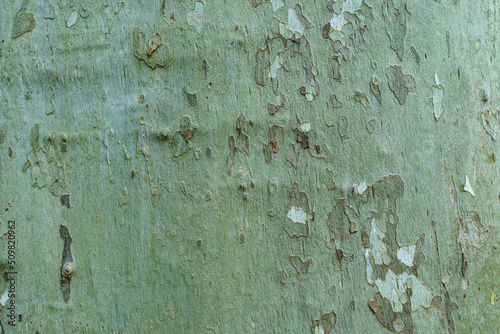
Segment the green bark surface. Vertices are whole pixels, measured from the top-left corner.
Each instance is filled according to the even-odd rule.
[[[0,234],[8,233],[8,221],[16,220],[16,294],[4,302],[0,319],[6,332],[47,333],[461,333],[498,331],[499,255],[498,245],[499,175],[497,160],[500,131],[498,60],[496,55],[497,1],[405,0],[287,1],[275,0],[193,1],[4,1],[0,13],[0,208]],[[0,270],[8,271],[8,234],[3,234]],[[15,299],[16,325],[10,327],[7,306]],[[10,286],[2,279],[0,295]]]

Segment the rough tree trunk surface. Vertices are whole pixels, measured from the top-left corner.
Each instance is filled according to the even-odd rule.
[[[498,28],[496,1],[372,0],[318,1],[251,0],[119,1],[15,0],[2,2],[0,14],[0,182],[2,250],[0,257],[2,272],[15,268],[15,281],[1,281],[2,326],[7,332],[40,333],[461,333],[498,331],[499,252],[498,247],[499,177],[496,159],[500,137],[499,84],[495,39]],[[15,233],[15,267],[8,266],[8,240]],[[16,305],[12,321],[9,305]]]

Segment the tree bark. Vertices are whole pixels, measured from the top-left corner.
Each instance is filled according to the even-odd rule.
[[[496,158],[500,121],[498,102],[499,63],[496,57],[496,1],[370,0],[321,1],[245,0],[223,1],[96,1],[4,1],[0,13],[0,156],[1,239],[0,270],[5,273],[0,286],[1,326],[7,332],[44,333],[445,333],[496,332],[498,328],[498,211],[500,207]]]

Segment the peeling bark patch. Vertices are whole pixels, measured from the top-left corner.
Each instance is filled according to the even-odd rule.
[[[368,232],[365,230],[363,230],[361,235],[362,241],[362,245],[363,243],[364,248],[371,248],[370,238]]]
[[[71,207],[69,199],[69,194],[63,194],[62,196],[61,194],[60,201],[62,206],[66,206],[69,209]]]
[[[290,200],[288,204],[287,211],[283,228],[291,238],[305,237],[309,237],[309,222],[314,219],[314,212],[311,211],[307,193],[299,190],[299,184],[295,181],[289,194]]]
[[[160,35],[156,34],[151,36],[147,44],[146,45],[145,36],[140,27],[136,27],[133,31],[133,40],[134,56],[140,60],[144,61],[144,63],[152,69],[156,69],[158,67],[167,67],[171,63],[172,59],[171,53],[166,45],[161,43],[161,38],[158,39],[155,35]],[[151,54],[148,53],[150,50]]]
[[[483,112],[480,114],[481,122],[485,131],[489,134],[493,141],[497,141],[497,133],[500,129],[500,113],[499,111],[495,112],[491,112],[488,108],[487,110]]]
[[[470,246],[474,247],[478,249],[482,248],[486,242],[488,235],[489,228],[484,226],[481,222],[481,218],[478,212],[474,211],[470,211],[467,216],[460,230],[458,239],[461,244],[466,244]]]
[[[340,71],[340,63],[341,63],[338,56],[333,56],[332,59],[332,67],[331,74],[333,78],[334,79],[340,82],[342,81],[342,74]]]
[[[462,191],[467,192],[469,192],[474,198],[475,194],[472,188],[468,175],[466,175],[466,181],[464,185],[462,185]]]
[[[0,297],[0,304],[3,308],[5,306],[10,297],[9,296],[9,290],[8,287]],[[5,273],[4,271],[4,279],[8,280],[9,278],[7,270]]]
[[[192,147],[190,141],[194,135],[194,130],[192,126],[190,117],[186,115],[183,115],[180,121],[180,126],[178,131],[174,134],[173,139],[173,146],[174,150],[173,156],[176,158],[188,152]]]
[[[384,0],[382,7],[382,11],[385,23],[386,32],[390,40],[390,44],[392,49],[394,50],[401,61],[403,60],[404,52],[404,41],[406,33],[406,21],[410,18],[411,14],[407,9],[406,0],[402,0],[400,6],[396,8],[392,0]]]
[[[201,30],[203,26],[203,10],[204,6],[203,3],[198,1],[196,3],[194,8],[190,10],[187,14],[187,23],[195,27],[198,33],[201,33]]]
[[[442,101],[444,94],[444,90],[443,86],[437,86],[433,85],[433,96],[431,99],[432,104],[433,102],[434,110],[434,114],[436,121],[439,120],[439,119],[444,111],[443,108],[443,101]]]
[[[298,131],[297,132],[297,143],[299,143],[301,148],[304,149],[310,148],[309,141],[308,131],[305,131],[301,129]]]
[[[312,334],[327,334],[331,333],[336,325],[337,321],[337,317],[336,312],[332,311],[322,315],[320,319],[316,320],[317,319],[313,320],[312,327],[311,332],[312,330]]]
[[[381,92],[376,78],[374,77],[373,76],[370,80],[370,90],[379,103],[383,103],[382,102]]]
[[[196,106],[198,102],[197,99],[197,93],[195,92],[189,92],[187,87],[185,87],[184,90],[184,92],[187,98],[188,102],[191,106]]]
[[[306,214],[304,210],[300,207],[297,207],[293,206],[287,214],[287,218],[288,218],[293,221],[291,222],[297,223],[306,224]]]
[[[327,223],[329,230],[332,234],[335,239],[341,242],[350,237],[350,230],[354,225],[357,232],[357,223],[349,217],[347,210],[350,209],[354,212],[347,202],[347,198],[342,198],[337,201],[337,203],[331,212],[328,214]]]
[[[206,59],[203,59],[202,64],[202,69],[204,73],[206,79],[207,75],[207,74],[210,70],[210,68],[211,68]]]
[[[162,40],[160,35],[157,33],[156,33],[150,37],[148,41],[147,51],[146,52],[148,56],[151,56],[154,51],[162,44]]]
[[[465,228],[464,220],[461,216],[458,205],[458,196],[456,190],[454,180],[452,175],[450,178],[448,185],[453,214],[455,219],[454,222],[457,227],[460,236]],[[466,249],[466,246],[463,241],[459,237],[458,242],[459,246],[458,249],[461,257],[461,261],[460,265],[461,269],[460,274],[465,280],[468,264],[465,253]],[[437,235],[435,231],[436,239],[436,245],[437,243]],[[434,229],[436,224],[433,224]],[[438,260],[439,258],[439,252],[438,254]],[[440,268],[437,269],[440,270]]]
[[[252,3],[255,8],[257,8],[262,2],[262,0],[252,0]]]
[[[64,302],[67,303],[70,297],[70,285],[74,272],[74,264],[71,252],[70,247],[72,240],[68,228],[64,225],[60,225],[59,233],[64,242],[61,265],[60,269],[61,277],[61,282],[60,284],[63,296]]]
[[[52,20],[55,19],[55,8],[53,4],[49,2],[46,2],[43,15],[44,19],[48,19]]]
[[[416,245],[405,245],[399,248],[398,249],[397,254],[397,258],[403,263],[410,267],[414,266],[413,265],[414,254],[415,256]]]
[[[343,106],[343,102],[335,95],[337,94],[331,94],[331,100],[333,108],[339,108]]]
[[[311,122],[301,122],[297,115],[298,114],[294,114],[291,120],[291,126],[293,131],[295,132],[296,140],[295,142],[290,143],[291,149],[288,153],[287,161],[294,167],[296,173],[299,166],[300,160],[300,156],[304,149],[308,149],[311,156],[315,158],[323,159],[327,162],[331,161],[331,153],[329,148],[326,143],[319,145],[310,145],[309,138],[309,133],[311,129]]]
[[[347,136],[348,128],[348,121],[346,117],[344,116],[340,116],[338,122],[338,132],[340,137],[343,138]]]
[[[246,118],[243,113],[237,118],[236,125],[237,135],[231,135],[229,138],[229,148],[230,152],[226,160],[227,166],[231,168],[235,162],[235,158],[237,153],[244,153],[249,154],[249,139],[248,135],[244,132],[246,128]]]
[[[128,204],[128,193],[127,188],[124,188],[121,193],[119,201],[119,205],[122,206]]]
[[[180,130],[179,130],[182,136],[186,142],[189,142],[192,137],[193,137],[194,131],[191,127],[191,121],[189,117],[190,116],[184,116],[181,118],[180,125]]]
[[[323,180],[329,191],[332,190],[337,189],[338,187],[338,186],[335,182],[333,176],[333,171],[327,168],[325,168],[325,170],[323,172]]]
[[[377,123],[375,119],[372,119],[368,121],[366,125],[366,128],[369,133],[372,134],[374,133],[376,127],[376,123]]]
[[[435,297],[431,304],[442,309],[443,313],[443,324],[448,330],[449,334],[454,334],[455,332],[454,319],[453,321],[452,311],[458,309],[458,305],[451,300],[446,285],[447,284],[441,273],[441,268],[439,247],[438,238],[436,230],[435,222],[436,221],[432,220],[432,224],[435,240],[435,247],[437,255],[437,266],[438,276],[440,283],[440,295]],[[453,189],[450,194],[453,200],[453,195],[457,195],[454,186],[453,178],[451,178],[449,186],[453,185]]]
[[[60,148],[64,143],[65,139],[60,140],[56,132],[52,132],[52,134],[44,137],[41,133],[41,123],[35,123],[30,132],[30,138],[31,150],[27,153],[27,157],[26,161],[22,167],[24,174],[29,168],[31,176],[31,186],[41,189],[47,187],[54,196],[59,197],[61,190],[67,188],[66,164],[63,162],[64,158]]]
[[[283,269],[279,271],[278,276],[278,280],[279,280],[281,284],[287,284],[288,275],[287,274],[285,270]]]
[[[22,35],[31,31],[36,27],[36,21],[34,17],[33,13],[28,11],[29,0],[23,0],[22,4],[20,8],[14,16],[13,21],[12,36],[11,34],[12,39],[22,36]]]
[[[149,157],[150,153],[149,147],[148,136],[146,125],[142,125],[140,128],[138,135],[138,151],[140,151],[144,156]],[[105,139],[105,144],[108,149],[110,147],[107,143],[107,139]]]
[[[403,306],[408,300],[411,300],[410,307],[412,312],[416,311],[421,306],[427,308],[429,308],[435,295],[431,290],[421,283],[419,279],[413,275],[408,274],[404,272],[400,275],[396,275],[393,271],[389,269],[386,274],[385,281],[378,279],[375,282],[382,296],[390,301],[392,309],[396,312],[403,312]],[[410,290],[412,294],[408,294]]]
[[[390,65],[386,70],[386,75],[388,79],[388,84],[390,89],[401,105],[405,103],[408,93],[416,90],[416,86],[415,79],[409,74],[403,74],[402,67],[397,65]]]
[[[419,64],[421,63],[421,59],[420,56],[414,46],[411,46],[411,49],[416,59],[418,65]]]
[[[264,145],[264,155],[266,163],[271,163],[273,154],[278,154],[280,147],[280,143],[284,143],[284,130],[282,126],[274,125],[269,128],[269,139],[268,143]]]
[[[268,45],[264,48],[259,48],[256,53],[256,60],[255,77],[256,83],[262,86],[266,86],[270,75],[270,53]]]
[[[371,203],[375,205],[369,218],[371,222],[371,232],[362,231],[362,242],[365,248],[366,271],[368,283],[377,286],[379,291],[369,304],[380,323],[390,331],[408,333],[413,333],[412,312],[417,311],[420,307],[429,308],[433,306],[435,301],[439,296],[418,278],[418,270],[425,257],[421,249],[425,241],[425,234],[421,235],[414,244],[400,246],[397,241],[397,227],[399,220],[397,213],[397,199],[402,197],[404,193],[404,183],[400,175],[388,175],[366,189],[363,203]]]
[[[318,71],[313,61],[312,52],[309,42],[303,35],[305,30],[310,27],[310,22],[302,14],[302,8],[298,3],[295,8],[288,10],[288,21],[286,24],[274,18],[271,25],[272,35],[266,39],[266,46],[257,49],[256,58],[255,79],[257,84],[266,86],[270,77],[273,87],[273,92],[278,93],[279,87],[279,73],[287,72],[291,71],[291,67],[290,60],[298,55],[303,59],[301,63],[305,73],[306,83],[300,86],[299,91],[310,103],[320,92],[319,84],[316,78]],[[276,52],[271,55],[270,48],[276,49],[276,44],[282,47]]]
[[[482,101],[482,102],[486,103],[489,99],[489,94],[488,89],[483,87],[479,91],[479,95]]]
[[[380,308],[381,304],[380,298],[376,298],[372,300],[369,303],[370,308],[371,308],[374,313],[377,313],[378,309]]]
[[[37,151],[41,149],[42,145],[41,146],[40,128],[40,123],[35,123],[32,128],[30,132],[30,143],[33,149]]]
[[[292,265],[296,270],[298,274],[307,273],[309,270],[310,266],[312,263],[312,258],[309,258],[304,261],[299,256],[291,255],[290,255],[289,259]]]
[[[284,7],[285,5],[283,0],[270,0],[273,8],[274,13],[275,12],[280,8]]]
[[[237,181],[239,188],[243,193],[243,198],[244,200],[248,199],[248,195],[249,185],[254,188],[255,184],[253,180],[251,173],[246,170],[245,168],[240,166],[237,170],[236,177],[237,177]]]
[[[468,263],[465,256],[465,254],[462,250],[461,257],[461,275],[464,279],[466,278],[466,274],[468,266]]]
[[[333,245],[334,251],[334,252],[332,260],[332,264],[336,266],[341,267],[344,260],[345,259],[349,260],[350,262],[354,261],[355,257],[353,253],[352,253],[349,255],[341,249],[334,246]]]
[[[360,91],[356,91],[354,99],[355,99],[355,101],[363,105],[365,108],[369,106],[370,104],[368,99],[365,93]]]
[[[379,322],[386,328],[390,331],[394,332],[412,334],[410,333],[414,333],[414,327],[413,322],[411,317],[411,313],[408,309],[410,304],[409,300],[404,304],[405,308],[405,312],[400,312],[396,313],[391,309],[390,302],[386,299],[382,297],[380,293],[377,293],[374,300],[369,303],[375,305],[379,305],[377,308],[377,312],[374,312]]]
[[[304,33],[305,29],[310,28],[311,24],[307,18],[302,14],[302,9],[301,5],[297,4],[294,8],[290,8],[288,11],[288,21],[285,26],[285,24],[280,22],[279,27],[282,36],[287,39],[296,39],[301,37]]]
[[[78,17],[78,12],[76,9],[72,11],[69,18],[67,20],[66,25],[69,29],[70,28],[76,24]]]
[[[340,71],[340,67],[343,62],[349,62],[351,55],[351,48],[358,53],[364,50],[366,46],[364,35],[374,18],[372,7],[368,6],[364,0],[348,0],[343,2],[338,15],[331,7],[333,14],[331,20],[322,27],[322,37],[330,40],[334,54],[332,58],[332,75],[335,80],[342,81],[342,75]]]
[[[90,14],[89,7],[84,7],[84,6],[82,3],[81,6],[82,8],[79,14],[81,18],[87,18]],[[124,6],[124,2],[118,2],[116,7],[115,8],[114,14],[117,15],[122,10]]]
[[[268,111],[271,116],[278,112],[280,108],[280,106],[273,104],[269,103],[268,106]]]

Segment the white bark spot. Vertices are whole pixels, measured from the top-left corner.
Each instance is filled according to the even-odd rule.
[[[432,96],[431,101],[433,104],[434,110],[434,114],[436,121],[440,118],[444,111],[443,104],[444,91],[444,87],[442,86],[436,72],[435,76],[436,84],[432,86],[433,94],[433,98]]]
[[[396,331],[396,332],[400,333],[399,332],[403,331],[405,325],[403,321],[399,318],[398,318],[393,322],[393,326]]]
[[[440,86],[441,84],[441,82],[440,81],[437,73],[435,73],[435,84],[436,86]]]
[[[465,228],[461,228],[458,239],[461,244],[467,243],[469,245],[479,249],[483,247],[487,240],[488,236],[487,234],[489,230],[487,227],[483,226],[480,221],[477,221],[469,217],[464,224],[465,224]]]
[[[299,223],[306,224],[306,213],[303,209],[299,207],[293,206],[287,214],[287,217],[293,221],[295,223]]]
[[[320,326],[319,326],[315,328],[315,334],[323,334],[325,333],[324,329]]]
[[[403,312],[403,304],[406,303],[407,299],[406,291],[409,286],[412,290],[411,301],[412,308],[412,312],[416,311],[419,307],[430,308],[434,293],[428,288],[416,277],[412,274],[404,272],[400,275],[395,275],[393,271],[389,269],[386,275],[385,281],[378,279],[375,282],[382,296],[390,301],[394,312]]]
[[[278,54],[275,58],[275,61],[271,64],[270,73],[270,77],[273,78],[277,77],[277,70],[281,68],[282,67],[279,58]]]
[[[78,12],[77,10],[73,10],[69,17],[67,21],[67,27],[70,28],[75,24],[78,18]]]
[[[295,33],[296,38],[299,38],[303,35],[304,31],[304,27],[302,23],[298,17],[296,12],[295,9],[290,8],[288,12],[288,21],[286,25],[282,23],[279,24],[281,35],[287,39],[288,39],[292,38]]]
[[[473,196],[475,196],[474,192],[471,186],[470,181],[468,177],[468,175],[466,175],[466,182],[464,187],[464,191],[468,192]]]
[[[384,254],[387,254],[387,250],[384,243],[383,244],[383,239],[385,235],[377,226],[374,219],[372,222],[372,228],[370,236],[371,250],[376,265],[383,265]]]
[[[202,2],[196,2],[195,7],[195,8],[190,10],[187,15],[187,23],[195,27],[200,34],[202,27],[203,8],[204,6]]]
[[[366,268],[366,274],[367,282],[372,285],[374,284],[373,277],[373,269],[370,262],[369,258],[370,254],[370,249],[366,247],[365,252]]]
[[[311,123],[309,122],[304,122],[302,123],[301,123],[300,127],[301,131],[305,132],[309,132],[311,128]]]
[[[358,9],[360,8],[362,4],[362,0],[346,0],[343,4],[343,6],[339,14],[334,13],[332,18],[330,22],[331,28],[338,31],[341,31],[343,27],[348,21],[346,20],[344,16],[344,12],[348,12],[352,14]]]
[[[8,289],[6,289],[4,293],[0,296],[0,304],[3,306],[1,307],[5,306],[9,298],[8,293]]]
[[[414,255],[416,249],[416,245],[406,245],[399,248],[397,254],[398,259],[403,263],[410,267],[413,266]]]
[[[304,31],[304,28],[302,23],[298,17],[296,12],[295,9],[289,9],[288,14],[288,19],[287,28],[293,33],[297,33],[301,35],[303,35]]]
[[[358,185],[355,185],[354,188],[354,193],[360,195],[361,195],[365,192],[368,187],[365,181],[364,181]]]
[[[283,0],[271,0],[272,5],[274,13],[275,12],[277,11],[277,10],[285,5]]]

